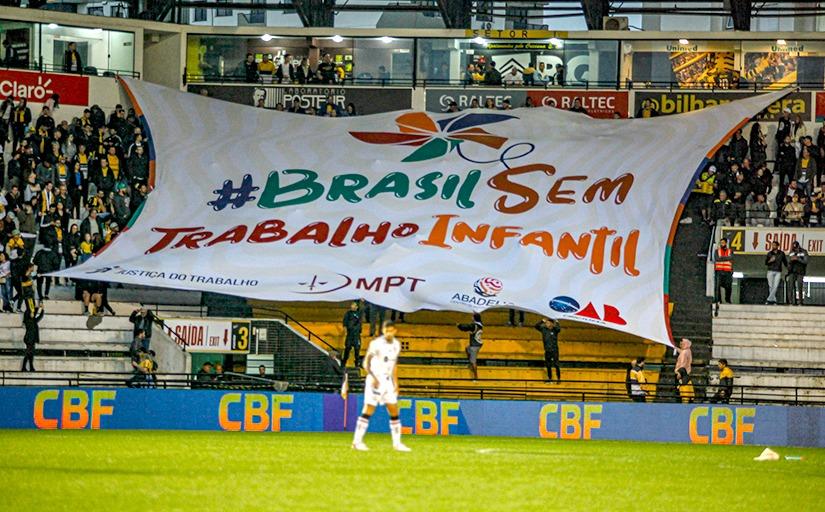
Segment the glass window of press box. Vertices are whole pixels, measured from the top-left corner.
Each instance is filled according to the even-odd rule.
[[[556,83],[555,78],[561,68],[563,79],[559,85],[571,86],[615,87],[618,79],[619,66],[618,41],[610,40],[487,40],[476,38],[472,39],[419,39],[417,55],[417,78],[433,84],[461,83],[466,84],[474,80],[466,73],[469,65],[482,71],[487,62],[494,62],[505,83],[548,86]],[[532,73],[526,84],[524,70],[533,68],[538,73]],[[512,74],[513,78],[508,78],[508,73]]]
[[[74,42],[86,74],[100,74],[107,72],[134,73],[134,33],[91,28],[72,27],[53,24],[28,23],[0,20],[0,41],[8,41],[9,45],[4,44],[2,58],[4,65],[12,67],[41,68],[46,71],[59,71],[63,69],[65,51],[70,43]]]
[[[247,54],[252,54],[259,67],[268,71],[260,73],[260,82],[273,82],[277,80],[269,70],[269,65],[260,66],[264,61],[271,62],[275,70],[289,55],[296,64],[305,59],[313,71],[318,65],[327,53],[347,84],[373,84],[378,82],[403,85],[411,83],[413,72],[413,40],[387,37],[365,38],[322,37],[285,37],[266,34],[260,37],[189,35],[187,42],[186,72],[188,81],[243,81],[246,77],[244,64]]]

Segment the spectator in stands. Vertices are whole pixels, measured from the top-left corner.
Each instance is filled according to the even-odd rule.
[[[133,334],[136,336],[139,331],[143,331],[145,335],[145,349],[148,350],[151,342],[153,324],[156,322],[156,318],[153,312],[149,311],[146,307],[142,307],[134,310],[130,315],[129,320],[133,325]]]
[[[724,299],[726,303],[731,304],[732,281],[733,269],[733,251],[728,247],[726,238],[720,238],[719,246],[714,253],[715,289],[715,301],[717,305],[722,301],[722,291],[725,290]]]
[[[777,130],[775,135],[775,139],[778,146],[784,143],[787,137],[791,136],[791,129],[792,129],[790,117],[790,109],[786,107],[777,121]]]
[[[717,167],[711,164],[706,170],[701,173],[695,184],[693,192],[697,194],[698,198],[700,212],[702,216],[703,221],[709,224],[713,221],[710,214],[713,203]]]
[[[749,148],[748,141],[745,140],[742,134],[742,128],[737,129],[728,146],[728,158],[733,162],[741,163],[747,156]]]
[[[258,370],[258,377],[263,378],[267,378],[266,371],[266,367],[263,365],[259,365]]]
[[[260,80],[258,69],[258,65],[255,61],[255,56],[251,53],[247,53],[245,59],[243,66],[244,66],[245,81],[248,83],[258,83]]]
[[[770,207],[766,202],[764,194],[757,194],[755,202],[751,204],[750,208],[748,209],[747,222],[748,226],[759,226],[766,227],[772,224],[770,219],[772,212]]]
[[[313,76],[313,72],[306,57],[303,57],[300,62],[300,64],[296,70],[296,78],[299,84],[306,84],[312,81]]]
[[[565,80],[565,67],[561,64],[555,64],[555,74],[554,78],[555,84],[561,87],[564,87],[566,83]]]
[[[202,364],[196,375],[196,381],[193,385],[193,387],[209,387],[213,379],[213,364],[209,361],[207,361]]]
[[[3,57],[2,62],[3,66],[8,67],[17,67],[19,64],[19,60],[17,51],[11,43],[8,38],[3,40]]]
[[[806,226],[811,226],[811,219],[815,219],[817,227],[823,227],[823,208],[825,208],[825,199],[823,196],[822,188],[816,188],[809,202],[807,203],[803,212],[803,221]]]
[[[718,366],[720,370],[719,379],[719,386],[715,394],[711,399],[711,403],[729,403],[733,388],[734,373],[730,367],[729,367],[727,359],[722,358],[718,362]]]
[[[483,326],[480,313],[473,313],[473,323],[457,324],[457,328],[462,331],[469,333],[469,343],[465,350],[467,355],[470,368],[474,380],[478,378],[477,364],[478,356],[483,344]]]
[[[25,272],[21,280],[21,287],[22,293],[18,296],[17,303],[17,309],[19,313],[21,310],[21,305],[25,303],[25,312],[29,313],[35,310],[34,283],[35,266],[31,263],[27,263]]]
[[[514,86],[523,84],[523,78],[516,66],[512,66],[508,72],[503,77],[502,81],[505,86]]]
[[[36,310],[33,308],[26,311],[23,317],[23,325],[25,329],[24,337],[25,353],[21,371],[27,371],[34,372],[35,370],[33,363],[35,350],[35,345],[40,342],[39,329],[39,323],[42,319],[44,315],[44,309],[42,303]]]
[[[75,42],[69,42],[67,49],[64,53],[63,64],[63,71],[69,73],[81,73],[83,69],[82,65],[81,56],[77,50]]]
[[[656,117],[660,115],[653,102],[648,99],[644,99],[641,104],[639,109],[636,113],[635,118],[647,118]]]
[[[524,323],[525,315],[523,310],[517,310],[511,307],[508,312],[508,326],[513,327],[517,326],[522,327]],[[518,322],[516,322],[516,314],[518,311]]]
[[[588,111],[583,106],[580,98],[576,97],[578,98],[574,98],[573,104],[570,108],[569,111],[589,115]]]
[[[83,311],[84,315],[91,316],[93,317],[98,315],[102,305],[102,295],[99,281],[88,280],[82,282],[84,283],[82,291]]]
[[[780,189],[785,187],[794,177],[796,169],[796,151],[793,145],[790,135],[786,135],[781,139],[779,139],[780,143],[777,150],[776,157],[776,163],[775,167],[778,169],[779,179],[779,185]]]
[[[0,251],[0,296],[2,299],[2,310],[9,313],[13,312],[12,303],[13,289],[11,285],[11,263],[4,252]]]
[[[765,304],[772,305],[776,305],[776,296],[781,280],[783,267],[787,268],[788,262],[785,254],[780,248],[779,242],[774,240],[771,245],[771,249],[767,254],[765,260],[765,264],[767,268],[767,278],[769,289],[769,294]]]
[[[711,212],[711,216],[712,222],[718,226],[731,226],[736,215],[735,209],[733,203],[728,198],[728,193],[724,190],[720,190],[718,198],[713,201]]]
[[[360,310],[358,302],[353,301],[350,305],[350,309],[345,314],[343,320],[343,325],[346,331],[345,344],[341,365],[346,366],[349,357],[350,351],[353,351],[354,362],[356,367],[361,367],[361,358],[360,354],[362,322],[361,317],[362,313]]]
[[[376,332],[380,333],[380,328],[384,322],[386,311],[384,307],[374,303],[367,303],[367,307],[369,308],[370,324],[369,336],[374,337]]]
[[[800,153],[800,157],[797,162],[794,178],[805,196],[810,195],[812,181],[817,176],[817,168],[816,161],[809,148],[805,146],[803,146]]]
[[[58,243],[50,246],[44,246],[36,253],[33,261],[37,268],[36,284],[38,301],[48,300],[53,278],[44,274],[59,271],[61,259],[58,248],[63,246]],[[45,293],[44,290],[44,283],[45,285]]]
[[[546,67],[546,63],[542,60],[538,65],[534,75],[535,75],[535,82],[542,85],[551,81],[552,77]]]
[[[484,85],[490,85],[494,86],[502,84],[502,78],[500,72],[496,68],[496,63],[490,59],[486,64],[483,82]]]
[[[264,54],[261,61],[258,65],[258,72],[261,79],[264,83],[272,83],[274,74],[276,70],[275,65],[271,59],[271,56],[268,54]]]
[[[534,326],[541,333],[545,356],[545,363],[549,383],[553,381],[552,374],[552,369],[555,368],[557,377],[557,381],[561,381],[559,361],[559,355],[558,336],[561,330],[560,323],[556,320],[551,320],[545,317]]]
[[[788,269],[786,289],[789,294],[787,304],[800,305],[804,305],[804,289],[803,284],[807,269],[809,255],[807,250],[802,247],[798,241],[794,241],[791,250],[788,254]]]
[[[794,194],[790,197],[790,201],[785,204],[782,210],[782,224],[789,226],[801,226],[804,213],[804,205],[799,202],[800,195]]]
[[[142,349],[144,351],[148,350],[148,345],[145,340],[145,331],[141,329],[134,330],[133,339],[130,346],[130,354],[134,354]]]
[[[154,383],[153,372],[154,374],[155,362],[150,354],[141,347],[132,355],[131,362],[134,375],[127,383],[127,387],[151,387]]]
[[[755,122],[751,128],[749,140],[749,147],[751,158],[755,166],[759,167],[760,165],[764,164],[767,158],[767,149],[766,134],[762,131],[760,122]]]
[[[288,54],[284,55],[283,61],[279,65],[276,72],[278,83],[284,84],[282,83],[290,84],[297,81],[297,75],[292,55]]]
[[[521,72],[523,79],[523,84],[526,86],[533,86],[535,79],[535,74],[536,70],[530,62],[521,70]]]
[[[11,122],[12,144],[12,152],[15,152],[18,146],[24,137],[28,128],[28,127],[32,120],[31,110],[27,107],[27,98],[22,98],[14,110]]]
[[[738,172],[732,185],[731,186],[732,199],[731,203],[733,207],[734,216],[732,224],[737,225],[744,225],[745,221],[746,205],[747,201],[750,196],[750,183],[746,180],[743,172]]]
[[[631,399],[635,402],[646,402],[646,392],[642,387],[646,382],[646,378],[644,373],[645,359],[644,357],[640,357],[634,360],[634,364],[630,371],[629,378]]]
[[[316,78],[319,83],[326,84],[334,84],[336,81],[336,73],[335,66],[329,53],[325,53],[323,56],[316,69]]]
[[[682,338],[680,342],[679,348],[676,349],[678,355],[675,367],[675,371],[678,380],[680,375],[689,376],[692,372],[692,350],[691,348],[692,344],[690,340],[686,338]]]

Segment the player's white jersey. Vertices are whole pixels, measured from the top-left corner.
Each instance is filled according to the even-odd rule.
[[[367,357],[371,356],[369,360],[369,372],[382,380],[391,380],[394,368],[397,363],[399,354],[401,349],[400,343],[396,337],[391,343],[387,341],[383,335],[370,342],[367,352]]]

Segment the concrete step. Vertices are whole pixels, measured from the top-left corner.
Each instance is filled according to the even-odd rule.
[[[817,329],[821,328],[823,322],[815,315],[806,316],[805,318],[793,319],[782,319],[771,316],[761,316],[762,322],[757,322],[752,318],[719,318],[713,324],[714,329],[725,328],[733,328],[743,330],[760,330],[764,327],[772,327],[783,328],[794,331],[810,329]]]
[[[825,310],[815,307],[808,307],[754,306],[761,309],[751,310],[726,311],[725,309],[720,309],[719,315],[713,318],[714,324],[732,319],[745,319],[763,321],[770,319],[773,320],[798,320],[802,321],[814,319],[822,315]]]
[[[143,287],[126,286],[121,288],[110,286],[108,294],[109,302],[124,302],[136,304],[141,303],[171,305],[201,305],[201,293],[196,291],[179,290]],[[53,287],[49,295],[51,299],[73,300],[75,291],[74,285]]]
[[[107,342],[65,341],[42,340],[36,347],[39,350],[57,350],[74,351],[105,352],[121,352],[128,353],[131,343],[125,343]],[[0,350],[14,349],[15,350],[21,350],[25,348],[24,342],[20,341],[0,340]]]
[[[113,330],[99,329],[91,330],[69,329],[49,328],[40,330],[40,337],[42,341],[73,342],[79,345],[90,342],[105,343],[130,343],[133,339],[132,330]],[[6,328],[0,331],[0,338],[7,341],[22,341],[24,336],[25,329],[21,327],[15,327],[13,328]]]
[[[63,314],[55,314],[46,308],[46,313],[40,323],[41,331],[45,329],[75,329],[84,331],[89,329],[90,317],[81,315]],[[132,331],[134,325],[125,317],[120,317],[105,316],[93,319],[95,323],[99,318],[100,322],[91,330],[125,330]],[[3,339],[2,329],[18,327],[22,326],[22,314],[0,314],[0,339]]]
[[[713,336],[714,344],[723,343],[728,340],[736,342],[738,345],[744,343],[751,342],[758,345],[767,346],[774,344],[780,344],[786,342],[807,342],[825,345],[825,338],[821,334],[811,333],[791,333],[751,332],[736,332],[714,331]]]
[[[131,372],[131,365],[129,357],[117,358],[92,358],[70,357],[35,356],[35,361],[34,366],[38,371],[49,372]],[[0,356],[0,371],[11,370],[20,370],[22,363],[22,357]]]
[[[735,385],[744,386],[786,387],[818,388],[821,394],[825,397],[825,376],[815,376],[800,374],[787,373],[781,374],[759,373],[736,373],[734,379]],[[718,378],[714,378],[713,384],[718,384]]]
[[[807,368],[825,368],[825,347],[818,349],[789,348],[777,347],[767,350],[763,347],[743,347],[715,345],[712,352],[712,356],[715,360],[726,358],[733,364],[741,364],[747,366],[772,367]]]
[[[71,298],[61,299],[56,299],[52,293],[49,300],[43,300],[44,308],[48,314],[82,315],[83,309],[81,301],[73,300],[73,293]],[[135,309],[139,307],[138,303],[114,302],[110,299],[110,304],[118,316],[128,316]]]

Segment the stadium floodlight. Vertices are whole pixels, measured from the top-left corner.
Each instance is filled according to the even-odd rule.
[[[345,39],[341,36],[339,35],[336,35],[332,36],[331,40],[336,43],[340,43]]]
[[[387,44],[393,42],[393,38],[388,36],[383,36],[379,38],[382,43]]]
[[[470,41],[472,42],[479,45],[486,45],[486,40],[483,38],[479,36],[478,36],[474,38]]]
[[[53,30],[58,28],[58,25],[55,23],[49,23],[47,26],[48,28]]]
[[[787,44],[786,40],[782,39],[777,39],[776,42],[776,44],[780,46],[784,46]]]
[[[264,34],[259,37],[263,40],[263,41],[268,42],[275,38],[271,35],[267,33]]]
[[[689,40],[684,38],[680,38],[678,42],[682,45],[687,45],[689,44]]]

